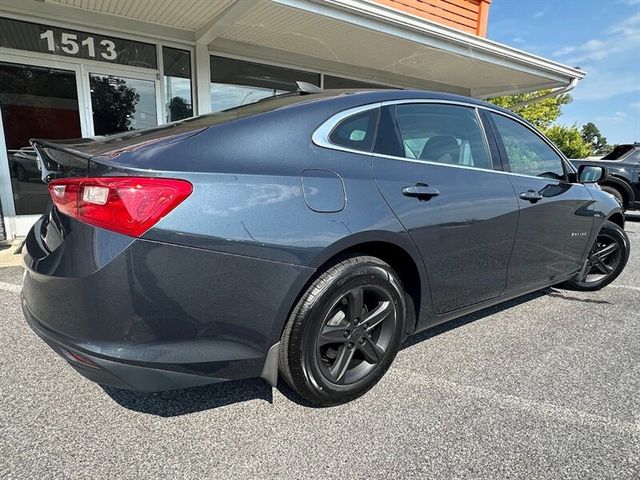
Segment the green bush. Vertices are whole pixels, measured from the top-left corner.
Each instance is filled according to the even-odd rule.
[[[558,125],[554,125],[545,130],[546,136],[555,143],[558,148],[563,152],[566,157],[575,159],[588,157],[593,153],[591,145],[585,141],[576,125],[570,126]]]

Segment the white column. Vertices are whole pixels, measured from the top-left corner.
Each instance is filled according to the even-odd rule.
[[[16,236],[15,214],[16,215],[12,190],[11,178],[8,161],[8,156],[4,136],[4,132],[1,111],[0,114],[0,200],[2,207],[6,237],[9,242]]]
[[[197,93],[197,113],[200,114],[211,113],[211,97],[210,84],[211,80],[210,75],[210,55],[208,45],[204,44],[196,44],[195,49],[195,65],[196,71],[195,80],[196,82],[195,89]]]

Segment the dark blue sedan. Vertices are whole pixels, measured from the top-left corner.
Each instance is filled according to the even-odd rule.
[[[33,140],[53,202],[26,238],[23,256],[27,267],[21,302],[31,328],[83,375],[99,383],[143,391],[182,388],[233,379],[262,377],[274,386],[280,374],[306,400],[327,406],[360,397],[384,375],[406,336],[479,309],[556,284],[580,290],[598,290],[615,279],[626,265],[630,249],[620,204],[595,184],[606,176],[606,168],[585,165],[576,171],[547,139],[515,114],[473,99],[431,92],[391,90],[387,91],[332,91],[288,94],[219,113],[197,117],[151,129],[104,137],[56,142]]]

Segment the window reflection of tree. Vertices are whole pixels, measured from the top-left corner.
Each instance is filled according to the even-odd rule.
[[[192,107],[189,102],[185,99],[178,96],[174,96],[170,101],[168,106],[170,114],[170,120],[173,121],[180,120],[186,118],[192,117]]]
[[[132,87],[127,86],[126,80],[113,77],[107,77],[91,76],[92,103],[94,127],[95,135],[102,135],[131,130],[131,124],[140,96]]]

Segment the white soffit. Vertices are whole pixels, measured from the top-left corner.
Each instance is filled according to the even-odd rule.
[[[213,53],[224,53],[339,74],[392,85],[452,91],[478,97],[485,97],[568,85],[575,79],[584,78],[584,72],[524,52],[365,0],[47,0],[40,2],[29,0],[2,0],[7,5],[13,5],[13,11],[23,9],[30,14],[39,11],[50,19],[68,12],[69,21],[81,21],[84,15],[91,25],[99,21],[102,28],[122,31],[125,26],[133,34],[161,35],[166,31],[167,39],[208,44]]]
[[[120,16],[137,20],[189,30],[197,30],[229,7],[236,0],[46,0],[48,1],[84,10],[88,10],[107,14]]]
[[[317,58],[325,61],[324,67],[343,73],[352,66],[368,69],[372,80],[394,83],[403,80],[408,86],[419,87],[424,80],[430,89],[433,83],[442,84],[444,89],[469,94],[484,95],[515,90],[562,86],[566,83],[558,78],[551,79],[487,61],[475,57],[473,49],[468,47],[465,53],[454,53],[339,20],[284,6],[268,1],[262,1],[228,28],[213,43],[214,49],[227,50],[233,47],[228,42],[242,43],[244,50],[250,51],[252,47],[282,52],[281,61],[296,61],[296,55]]]

